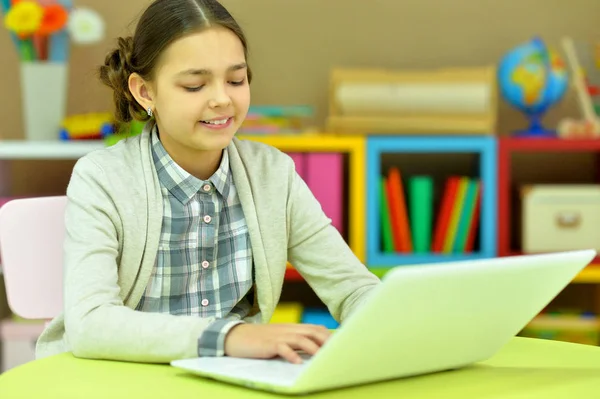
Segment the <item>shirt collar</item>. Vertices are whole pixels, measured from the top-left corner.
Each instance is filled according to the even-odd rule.
[[[215,188],[223,197],[227,197],[231,180],[229,170],[229,163],[228,152],[224,150],[219,167],[215,173],[207,180],[201,180],[190,174],[178,165],[167,152],[159,139],[157,128],[155,125],[152,131],[152,151],[154,163],[158,175],[159,183],[164,187],[183,204],[187,204],[198,192],[210,194]],[[211,185],[211,189],[207,192],[203,189],[206,184]]]

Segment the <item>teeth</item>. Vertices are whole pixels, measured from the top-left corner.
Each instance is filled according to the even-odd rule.
[[[217,125],[221,125],[227,123],[227,122],[229,118],[221,120],[207,121],[202,121],[203,123]]]

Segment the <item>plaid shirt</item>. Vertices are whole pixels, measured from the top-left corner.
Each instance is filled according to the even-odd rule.
[[[250,312],[252,306],[253,268],[249,232],[229,167],[228,153],[224,150],[219,169],[205,182],[189,174],[173,161],[158,138],[156,128],[152,135],[152,153],[162,191],[164,212],[159,248],[155,265],[150,281],[137,309],[143,311],[216,318],[198,339],[198,356],[224,356],[224,340],[228,331]]]

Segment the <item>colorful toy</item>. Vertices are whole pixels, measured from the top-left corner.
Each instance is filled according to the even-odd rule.
[[[85,114],[75,115],[67,117],[63,120],[59,134],[59,138],[62,140],[99,140],[114,133],[114,125],[112,115],[109,113],[89,113]]]
[[[110,134],[104,137],[104,139],[106,146],[111,146],[115,144],[121,140],[140,134],[142,132],[146,122],[136,120],[132,120],[132,121],[123,125],[119,127],[119,131],[113,134]]]
[[[600,137],[600,120],[597,115],[591,97],[594,91],[593,89],[585,79],[583,69],[578,58],[573,41],[569,38],[563,38],[562,43],[566,57],[569,62],[573,75],[573,83],[578,100],[581,113],[583,114],[583,120],[578,120],[570,118],[563,119],[559,124],[558,129],[559,136],[563,138],[595,138]]]
[[[239,134],[298,134],[309,130],[307,121],[314,116],[314,111],[312,107],[300,105],[298,106],[251,106],[244,122],[239,130]]]
[[[563,61],[555,51],[549,49],[540,38],[535,38],[530,41],[520,45],[507,53],[501,60],[498,71],[498,81],[501,94],[506,101],[526,115],[530,122],[530,126],[526,129],[515,133],[521,136],[535,136],[542,137],[555,136],[556,132],[545,128],[541,122],[543,115],[563,97],[568,86],[567,70]]]

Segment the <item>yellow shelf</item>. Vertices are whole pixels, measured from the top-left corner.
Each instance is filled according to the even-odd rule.
[[[365,137],[325,134],[316,134],[289,135],[239,135],[238,139],[255,141],[265,143],[285,152],[340,152],[349,154],[349,226],[348,230],[349,236],[349,246],[363,264],[366,260],[366,241],[365,237],[366,227],[365,219],[366,215],[365,189],[366,179],[366,144]]]
[[[589,284],[600,283],[600,265],[591,265],[582,271],[573,281],[575,283],[587,283]]]
[[[261,142],[272,146],[284,151],[314,152],[317,151],[333,151],[348,152],[363,148],[365,141],[363,137],[354,136],[310,133],[311,134],[287,135],[239,135],[238,138],[244,140],[249,140]]]

